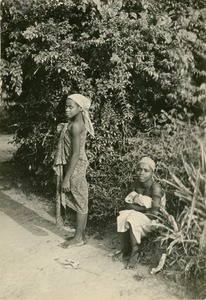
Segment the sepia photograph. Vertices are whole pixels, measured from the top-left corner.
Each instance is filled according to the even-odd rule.
[[[206,299],[206,2],[202,0],[1,0],[1,11],[0,146],[0,300],[175,300]]]

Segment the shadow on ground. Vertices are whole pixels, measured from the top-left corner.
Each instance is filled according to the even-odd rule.
[[[47,231],[46,230],[48,230],[59,236],[64,238],[67,233],[65,230],[59,230],[54,223],[50,221],[43,218],[35,212],[32,210],[26,207],[22,204],[17,202],[10,197],[3,193],[2,189],[0,192],[0,210],[6,214],[20,225],[33,234],[39,236],[44,236],[48,235]],[[42,228],[46,229],[45,232]]]

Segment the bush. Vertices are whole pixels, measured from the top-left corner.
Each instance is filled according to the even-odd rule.
[[[193,289],[201,299],[205,299],[206,293],[206,287],[205,283],[206,277],[206,207],[205,199],[206,191],[206,147],[205,122],[204,120],[203,127],[196,127],[193,137],[194,137],[197,145],[193,150],[192,158],[188,156],[188,150],[182,154],[182,164],[184,168],[184,175],[182,178],[180,172],[171,173],[172,181],[165,181],[175,188],[175,196],[179,198],[177,203],[180,209],[176,216],[176,222],[175,226],[171,226],[172,224],[168,218],[166,220],[167,227],[162,227],[164,228],[158,239],[166,246],[166,252],[168,256],[167,265],[171,271],[171,266],[180,272],[179,280],[183,282],[191,289]]]
[[[205,74],[202,66],[205,60],[204,51],[205,40],[203,19],[204,13],[201,1],[188,3],[172,3],[165,1],[124,1],[88,1],[53,2],[44,0],[39,1],[5,0],[2,4],[3,23],[2,38],[2,62],[3,98],[9,105],[8,114],[16,134],[15,140],[19,147],[17,157],[30,172],[39,187],[43,185],[48,187],[52,173],[53,149],[55,145],[56,125],[64,120],[64,114],[60,107],[65,95],[78,91],[88,96],[93,100],[92,115],[96,136],[87,143],[87,148],[90,158],[92,170],[99,173],[102,167],[101,160],[110,163],[107,157],[107,152],[114,151],[113,163],[118,163],[118,159],[128,150],[125,140],[131,136],[139,136],[139,131],[146,132],[151,136],[158,130],[165,127],[163,141],[169,147],[170,136],[180,122],[195,121],[202,112],[205,98],[204,85]],[[171,156],[169,149],[164,150]],[[154,153],[160,151],[155,148]]]
[[[88,171],[88,179],[90,183],[90,218],[96,220],[100,219],[105,221],[115,217],[123,204],[124,198],[128,192],[135,175],[137,161],[144,155],[148,155],[156,161],[156,179],[159,180],[165,190],[167,197],[167,208],[170,213],[175,216],[179,215],[183,208],[182,203],[179,203],[178,199],[174,194],[174,187],[166,185],[161,179],[169,180],[172,172],[180,177],[184,183],[187,179],[186,174],[182,160],[182,156],[187,157],[188,160],[193,161],[197,160],[194,155],[198,149],[194,135],[195,127],[182,124],[177,126],[176,130],[169,136],[167,130],[163,129],[150,133],[143,133],[139,132],[135,138],[130,138],[124,145],[122,151],[116,151],[111,147],[106,148],[106,152],[101,156],[96,158],[99,162],[98,166],[92,165]]]
[[[10,128],[10,123],[8,111],[5,109],[3,105],[0,105],[0,133],[11,133],[12,131],[11,126]]]

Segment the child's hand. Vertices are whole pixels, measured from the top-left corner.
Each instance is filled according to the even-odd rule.
[[[124,202],[131,204],[133,203],[133,201],[130,197],[130,199],[128,198],[124,200],[126,201]]]
[[[131,191],[130,195],[129,193],[125,199],[126,204],[127,203],[131,203],[130,204],[134,203],[134,197],[138,195],[134,190],[132,193]]]
[[[62,185],[62,191],[65,193],[70,191],[70,180],[66,178],[65,178]]]

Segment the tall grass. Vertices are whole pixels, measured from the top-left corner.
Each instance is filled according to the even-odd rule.
[[[184,279],[184,283],[190,287],[195,288],[199,298],[205,299],[206,295],[206,132],[204,126],[203,126],[193,133],[200,151],[194,153],[194,161],[187,161],[186,157],[182,154],[182,160],[185,172],[184,180],[179,178],[173,173],[171,173],[171,180],[164,180],[164,182],[174,187],[175,189],[175,193],[182,208],[180,212],[172,222],[170,214],[163,214],[165,219],[160,235],[158,238],[166,247],[167,259],[167,267],[173,267],[173,270],[179,270],[181,274],[181,278]]]

